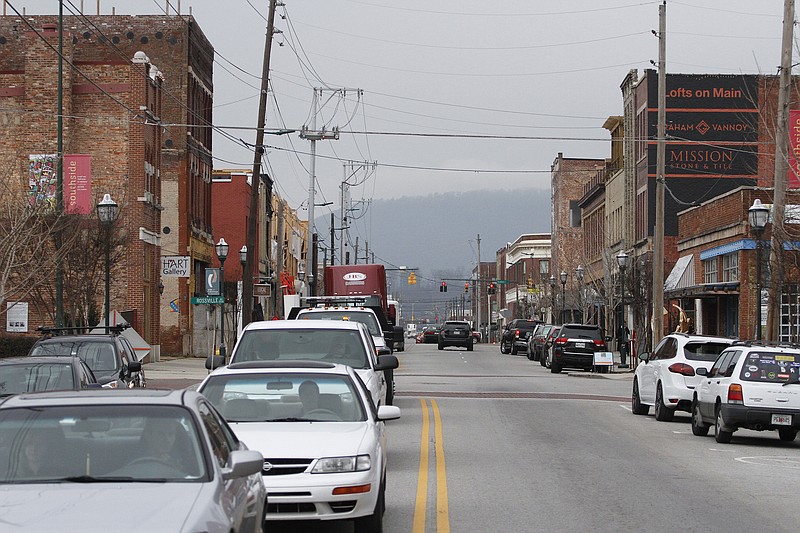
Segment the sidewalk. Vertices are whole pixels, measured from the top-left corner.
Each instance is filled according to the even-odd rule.
[[[210,373],[205,367],[206,358],[196,357],[162,357],[160,361],[151,363],[145,363],[143,368],[150,387],[157,388],[186,388],[199,383]]]

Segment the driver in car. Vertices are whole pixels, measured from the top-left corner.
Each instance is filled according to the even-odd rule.
[[[298,389],[298,393],[303,407],[303,413],[306,414],[319,408],[319,387],[314,381],[306,380],[301,383]]]

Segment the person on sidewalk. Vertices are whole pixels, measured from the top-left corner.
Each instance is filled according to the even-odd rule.
[[[627,326],[623,324],[621,324],[617,332],[617,340],[616,338],[617,345],[620,355],[620,361],[619,368],[628,368],[627,361],[626,363],[630,332]]]

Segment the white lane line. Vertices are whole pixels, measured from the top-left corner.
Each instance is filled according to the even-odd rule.
[[[630,412],[632,412],[632,408],[630,406],[624,405],[620,405],[618,406]]]

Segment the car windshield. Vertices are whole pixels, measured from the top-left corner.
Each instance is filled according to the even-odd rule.
[[[532,321],[517,321],[511,326],[515,329],[526,330],[533,330],[539,323]]]
[[[382,336],[382,331],[378,322],[374,314],[368,311],[358,310],[326,310],[322,311],[317,310],[300,312],[297,319],[308,320],[345,320],[363,323],[367,328],[372,336]]]
[[[722,351],[730,346],[730,343],[718,342],[701,342],[703,343],[688,342],[684,348],[684,355],[688,361],[689,360],[711,362],[715,361],[718,356]]]
[[[469,329],[470,327],[469,323],[465,322],[450,321],[445,323],[443,327],[445,327],[449,329],[455,329],[460,328]]]
[[[233,362],[268,360],[310,360],[344,364],[357,369],[370,368],[364,343],[359,331],[350,329],[278,329],[250,330],[245,332],[236,347],[233,356]]]
[[[602,338],[600,330],[596,327],[564,326],[558,334],[561,337],[595,340],[601,340]]]
[[[366,420],[365,408],[349,376],[298,373],[253,373],[249,374],[230,374],[210,377],[199,391],[211,401],[229,422],[297,422],[310,421],[333,422],[353,422]]]
[[[62,390],[70,390],[75,388],[73,373],[71,365],[64,363],[22,363],[0,365],[0,396],[5,396],[27,392]]]
[[[207,479],[206,464],[197,428],[190,413],[184,408],[168,406],[121,405],[117,403],[105,405],[54,406],[0,410],[0,484],[18,483],[73,482],[83,483],[106,482],[192,482]]]
[[[101,376],[116,373],[120,368],[119,359],[116,355],[113,341],[89,340],[66,340],[52,339],[34,346],[30,353],[31,356],[76,356],[86,363],[93,372]]]
[[[747,381],[774,383],[800,382],[800,353],[750,352],[742,365],[740,379]]]

